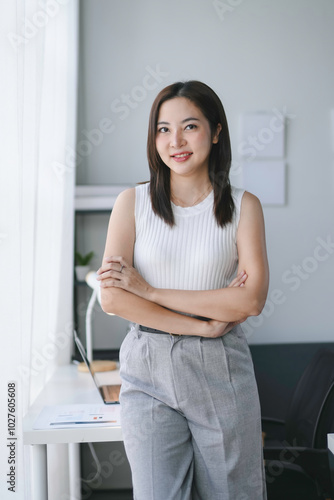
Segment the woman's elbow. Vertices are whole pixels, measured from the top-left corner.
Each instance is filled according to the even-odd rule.
[[[113,314],[118,315],[120,302],[119,298],[120,296],[120,290],[110,287],[111,288],[101,289],[101,307],[104,312],[108,314]]]
[[[256,316],[260,315],[265,305],[266,301],[267,293],[266,293],[261,296],[257,296],[252,300],[251,305],[249,312],[249,316]]]
[[[254,302],[253,306],[249,312],[249,316],[256,316],[260,315],[264,306],[264,303],[263,305],[257,301]]]

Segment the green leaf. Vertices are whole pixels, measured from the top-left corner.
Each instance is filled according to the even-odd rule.
[[[88,265],[94,255],[94,252],[92,251],[85,255],[83,255],[79,252],[76,251],[75,253],[75,257],[76,265],[84,266]]]

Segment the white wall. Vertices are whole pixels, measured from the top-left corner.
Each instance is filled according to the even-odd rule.
[[[333,58],[334,36],[334,3],[330,0],[171,0],[167,1],[147,0],[138,1],[82,0],[81,5],[81,72],[79,96],[78,152],[82,159],[77,168],[77,184],[132,184],[149,178],[146,157],[146,139],[148,116],[153,99],[161,88],[180,79],[199,79],[210,85],[222,99],[228,118],[235,162],[239,161],[238,120],[242,112],[276,108],[292,116],[287,122],[287,201],[284,207],[264,207],[271,274],[271,281],[268,305],[260,317],[252,319],[245,327],[250,343],[313,342],[334,340],[333,296],[334,245],[319,247],[319,238],[333,242],[334,130],[330,128],[330,110],[334,108],[334,62]],[[87,132],[96,129],[104,118],[105,132],[92,137],[96,143],[87,150]],[[241,185],[240,175],[231,175],[232,184]],[[92,245],[87,227],[86,240]],[[152,70],[158,71],[159,76],[152,76]],[[300,271],[292,266],[305,266]]]

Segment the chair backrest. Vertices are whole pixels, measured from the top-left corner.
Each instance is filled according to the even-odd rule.
[[[327,433],[334,433],[334,381],[329,390],[325,401],[324,402],[316,427],[314,436],[313,447],[316,448],[327,449]]]
[[[286,418],[286,440],[290,446],[321,447],[326,448],[326,433],[334,431],[334,351],[326,349],[320,349],[306,368],[295,388]]]

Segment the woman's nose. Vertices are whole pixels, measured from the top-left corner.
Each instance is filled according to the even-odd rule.
[[[182,131],[177,130],[172,134],[171,141],[171,146],[175,148],[178,148],[184,145],[185,145],[186,141],[183,135]]]

